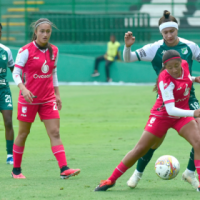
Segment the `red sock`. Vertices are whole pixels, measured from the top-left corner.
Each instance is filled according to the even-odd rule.
[[[128,167],[124,165],[122,161],[120,163],[115,169],[112,174],[108,179],[110,180],[114,183],[123,173],[125,173],[128,168]]]
[[[200,160],[194,160],[195,168],[196,168],[199,180],[200,183]]]
[[[58,162],[59,167],[62,168],[63,166],[67,166],[67,162],[65,154],[64,146],[62,145],[58,145],[56,146],[52,146],[52,151]]]
[[[13,146],[13,159],[14,163],[13,166],[14,168],[18,168],[21,167],[22,158],[24,149],[24,145],[23,147],[17,146],[15,143]]]

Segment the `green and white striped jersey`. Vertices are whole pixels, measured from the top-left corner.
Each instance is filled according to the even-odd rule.
[[[178,45],[171,47],[167,46],[164,41],[163,39],[151,44],[146,45],[140,49],[136,50],[135,52],[137,56],[139,61],[150,61],[157,75],[159,75],[160,71],[162,67],[162,57],[165,52],[165,51],[169,50],[173,50],[171,49],[178,51],[180,54],[181,58],[187,61],[189,65],[190,74],[192,75],[192,68],[193,60],[200,62],[200,49],[198,45],[193,42],[179,37],[179,41]],[[190,99],[191,97],[195,98],[194,91],[194,87],[193,86],[191,90]]]
[[[7,75],[7,68],[10,67],[14,67],[14,62],[11,51],[9,48],[2,44],[0,44],[0,89],[9,87],[6,77]]]

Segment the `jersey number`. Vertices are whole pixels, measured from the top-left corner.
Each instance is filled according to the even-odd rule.
[[[58,110],[57,107],[57,106],[56,102],[52,102],[54,103],[53,110]]]
[[[196,102],[192,103],[194,104],[190,104],[195,110],[199,108],[199,104]]]
[[[5,95],[5,102],[7,103],[11,103],[11,96],[9,95]]]

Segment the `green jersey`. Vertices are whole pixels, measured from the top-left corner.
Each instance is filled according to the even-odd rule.
[[[0,89],[4,88],[8,88],[9,86],[6,78],[7,74],[7,71],[8,67],[14,67],[14,62],[11,51],[10,50],[10,49],[2,44],[0,44]]]
[[[191,76],[192,74],[192,68],[193,60],[200,62],[200,49],[196,43],[195,45],[195,43],[185,39],[179,37],[179,41],[178,45],[171,47],[167,46],[165,43],[163,39],[151,44],[146,45],[140,49],[139,49],[135,51],[139,61],[150,61],[157,75],[159,75],[160,71],[162,67],[162,57],[165,52],[165,51],[173,49],[174,50],[178,51],[182,59],[186,60],[188,63]],[[195,98],[194,89],[193,85],[190,94],[190,98]]]

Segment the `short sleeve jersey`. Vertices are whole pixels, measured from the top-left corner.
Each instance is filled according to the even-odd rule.
[[[197,44],[196,44],[193,42],[179,37],[179,41],[178,45],[171,47],[167,46],[164,41],[163,39],[151,44],[146,45],[140,49],[136,50],[136,54],[138,58],[139,61],[150,61],[157,75],[159,75],[160,71],[162,67],[162,57],[165,52],[165,51],[173,49],[179,52],[182,59],[186,60],[189,66],[189,69],[192,76],[192,68],[193,60],[200,62],[200,49]],[[191,91],[190,98],[196,98],[194,92],[194,87],[192,87]]]
[[[0,44],[0,89],[9,87],[9,85],[6,78],[7,74],[7,70],[9,66],[10,69],[10,67],[14,67],[14,62],[11,51],[10,49],[2,44]]]
[[[165,107],[165,104],[173,102],[175,102],[175,107],[187,110],[190,110],[189,107],[188,103],[190,95],[190,93],[192,85],[192,79],[190,74],[189,67],[188,63],[184,60],[182,60],[182,76],[179,78],[174,78],[168,73],[166,69],[160,73],[159,77],[158,78],[158,97],[155,104],[151,110],[151,114],[158,116],[165,116],[169,117]]]
[[[117,41],[114,42],[114,43],[110,41],[107,43],[107,59],[110,61],[115,61],[113,60],[117,59],[117,54],[120,49],[120,43]]]
[[[31,91],[36,98],[34,98],[32,104],[38,104],[50,102],[55,100],[53,81],[52,74],[54,68],[56,68],[58,57],[58,49],[55,45],[51,45],[53,50],[53,55],[51,59],[50,58],[50,54],[48,49],[42,50],[37,47],[34,41],[30,43],[21,48],[18,53],[15,64],[15,67],[22,69],[22,80],[28,90]],[[19,99],[19,103],[26,104],[28,104],[22,95],[21,91],[20,90]]]

